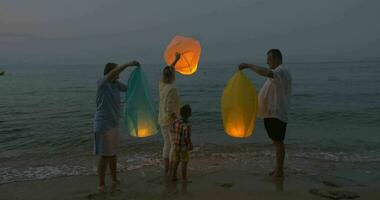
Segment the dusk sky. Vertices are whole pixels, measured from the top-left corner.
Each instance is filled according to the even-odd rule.
[[[203,48],[201,62],[236,62],[243,61],[264,62],[267,49],[280,48],[285,56],[285,62],[330,61],[379,59],[380,33],[380,1],[372,0],[255,0],[216,0],[212,1],[198,0],[185,1],[181,0],[161,0],[157,1],[135,0],[0,0],[0,64],[51,63],[73,64],[77,63],[122,62],[132,59],[137,59],[144,63],[162,63],[162,53],[173,36],[178,35],[191,36],[200,40]]]

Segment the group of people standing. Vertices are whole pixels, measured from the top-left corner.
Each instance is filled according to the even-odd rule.
[[[181,105],[180,95],[175,83],[176,77],[176,73],[175,66],[181,57],[178,52],[172,64],[163,68],[162,73],[162,78],[159,83],[159,115],[158,120],[163,138],[164,143],[162,155],[165,175],[174,181],[177,180],[177,167],[181,164],[182,177],[183,181],[188,182],[187,173],[187,166],[189,159],[189,152],[194,148],[191,139],[191,127],[189,120],[192,114],[191,105]],[[99,191],[105,191],[105,175],[107,167],[109,166],[111,173],[112,182],[111,187],[115,187],[119,182],[117,178],[117,152],[120,140],[119,122],[121,105],[120,92],[128,92],[126,86],[118,80],[120,73],[127,68],[134,66],[138,67],[141,65],[136,60],[123,65],[118,65],[114,63],[107,63],[104,69],[104,77],[97,82],[98,87],[96,97],[96,110],[94,122],[94,153],[99,156],[97,171],[99,179]],[[267,63],[269,68],[247,63],[241,63],[238,68],[242,70],[247,68],[252,70],[259,75],[267,77],[267,79],[259,93],[259,105],[258,116],[264,118],[264,125],[269,137],[272,139],[276,152],[276,166],[270,175],[277,178],[283,177],[283,166],[285,155],[285,150],[284,141],[288,117],[287,118],[290,103],[291,85],[291,77],[287,68],[282,65],[282,53],[277,49],[272,49],[267,52]]]

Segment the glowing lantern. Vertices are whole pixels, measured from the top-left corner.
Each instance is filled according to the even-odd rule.
[[[175,67],[176,71],[184,75],[190,75],[196,72],[198,65],[201,53],[201,47],[200,43],[196,39],[180,36],[175,36],[167,47],[164,54],[164,58],[167,64],[168,65],[172,64],[175,59],[175,55],[177,51],[178,53],[182,54],[180,59],[177,63]]]
[[[255,127],[257,112],[258,105],[257,95],[255,87],[247,76],[245,76],[243,72],[239,70],[234,75],[229,81],[224,89],[223,94],[221,100],[221,110],[225,132],[230,136],[234,137],[243,138],[252,135],[253,131]]]
[[[158,132],[158,128],[157,117],[153,105],[151,97],[150,99],[148,84],[146,80],[143,72],[141,68],[137,67],[131,74],[128,83],[128,87],[125,98],[126,102],[124,110],[124,122],[126,126],[127,130],[132,136],[137,137],[147,137],[155,134]]]

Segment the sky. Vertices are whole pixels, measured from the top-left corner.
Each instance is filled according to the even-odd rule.
[[[265,52],[272,48],[279,48],[284,53],[284,62],[302,62],[370,60],[380,60],[380,24],[378,20],[380,16],[380,1],[372,0],[223,0],[116,0],[0,0],[0,65],[9,64],[47,63],[71,64],[111,62],[125,62],[135,58],[143,63],[163,63],[162,55],[170,40],[176,35],[190,36],[198,39],[202,45],[202,53],[201,62],[210,63],[238,63],[243,61],[256,62],[265,62]]]

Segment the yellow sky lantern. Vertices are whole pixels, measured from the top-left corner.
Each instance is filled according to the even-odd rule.
[[[257,95],[255,87],[249,78],[245,76],[243,72],[239,70],[234,75],[229,81],[224,89],[223,94],[221,100],[221,110],[225,132],[232,137],[242,138],[251,136],[255,127],[258,106],[258,102]]]
[[[198,65],[201,53],[201,47],[200,43],[196,39],[187,37],[179,36],[175,36],[169,44],[166,49],[164,55],[165,62],[169,65],[172,64],[175,59],[175,55],[177,51],[178,53],[182,54],[180,59],[177,63],[175,67],[176,71],[184,75],[190,75],[196,72]]]

